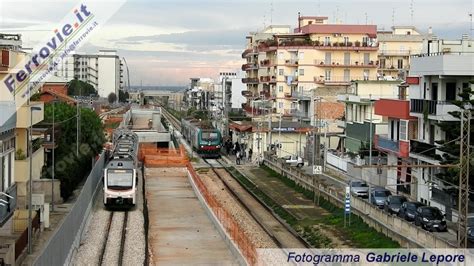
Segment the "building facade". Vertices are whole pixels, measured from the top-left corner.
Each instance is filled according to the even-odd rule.
[[[118,94],[123,85],[123,64],[117,54],[116,50],[99,50],[99,53],[95,54],[75,54],[65,60],[62,65],[55,74],[55,75],[63,78],[67,80],[77,79],[89,83],[97,90],[100,97],[105,98],[111,93]]]
[[[423,45],[423,41],[431,36],[430,33],[426,34],[423,34],[414,27],[410,26],[394,26],[391,31],[380,31],[377,33],[377,37],[379,44],[378,59],[379,63],[378,70],[379,79],[394,80],[404,80],[410,67],[410,56],[421,53]]]

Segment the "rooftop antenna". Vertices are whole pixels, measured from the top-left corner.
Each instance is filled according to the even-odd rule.
[[[339,5],[336,5],[336,14],[335,18],[336,24],[340,24],[338,23],[339,17]]]
[[[318,7],[317,14],[319,17],[321,14],[321,8],[320,4],[321,4],[320,0],[318,0],[318,4],[317,9]]]
[[[468,13],[468,14],[470,18],[470,25],[471,23],[470,28],[470,38],[472,41],[473,35],[473,29],[474,31],[473,26],[473,13],[471,12],[472,13]]]
[[[396,26],[395,25],[395,8],[392,8],[392,27]]]
[[[266,27],[266,15],[264,15],[263,18],[263,29],[267,28]]]
[[[271,2],[270,17],[270,25],[273,25],[273,1]]]
[[[414,0],[411,0],[410,7],[411,25],[412,23],[412,25],[414,24],[413,20],[414,16]]]
[[[366,11],[365,13],[365,23],[367,26],[368,22],[368,15]]]

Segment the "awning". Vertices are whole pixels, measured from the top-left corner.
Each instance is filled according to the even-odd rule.
[[[229,128],[239,132],[251,132],[252,130],[252,125],[247,124],[243,125],[235,123],[231,123],[229,126]]]

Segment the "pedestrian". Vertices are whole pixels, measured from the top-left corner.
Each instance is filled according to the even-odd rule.
[[[237,151],[236,154],[236,164],[239,165],[240,165],[240,161],[241,157],[240,159],[241,154],[240,156],[240,151]]]
[[[253,151],[252,148],[249,148],[248,155],[248,159],[251,163]]]

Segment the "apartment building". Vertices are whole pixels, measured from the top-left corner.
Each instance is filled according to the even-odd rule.
[[[300,16],[298,20],[298,27],[292,32],[286,31],[286,27],[268,28],[260,33],[252,33],[247,37],[248,43],[247,48],[242,55],[247,61],[243,67],[247,72],[247,77],[243,80],[247,85],[248,108],[258,114],[264,111],[258,108],[251,108],[252,99],[269,100],[269,106],[273,113],[280,113],[288,117],[298,117],[299,121],[310,122],[314,114],[315,105],[311,102],[311,96],[322,97],[321,109],[340,109],[339,116],[343,114],[343,104],[337,104],[336,95],[343,93],[352,80],[375,80],[377,76],[377,53],[378,47],[376,25],[357,25],[327,24],[327,17],[320,17]]]
[[[106,98],[111,93],[118,95],[118,91],[123,87],[123,64],[120,58],[117,54],[116,50],[99,50],[99,53],[95,54],[75,54],[65,60],[63,64],[54,75],[61,77],[67,80],[76,79],[89,83],[97,90],[100,97]]]
[[[214,80],[210,78],[190,78],[190,86],[184,93],[184,100],[187,108],[193,108],[199,110],[210,110],[211,106],[212,97],[214,90]]]
[[[0,236],[10,235],[12,232],[12,216],[17,206],[17,174],[15,170],[15,128],[17,123],[16,104],[11,96],[5,95],[1,95],[0,102],[0,137]],[[25,58],[26,54],[21,51],[22,40],[20,34],[0,34],[0,80],[2,80],[8,75],[14,73],[14,68],[16,64]],[[7,88],[0,88],[1,92],[7,92]],[[7,100],[10,96],[12,100]],[[5,86],[2,82],[1,86]]]
[[[337,125],[345,129],[343,146],[347,152],[358,153],[361,151],[367,151],[370,142],[374,140],[374,134],[384,135],[387,134],[387,120],[375,112],[374,106],[376,101],[381,98],[398,98],[399,93],[398,88],[400,81],[393,81],[378,80],[374,81],[354,81],[347,89],[346,93],[337,96],[339,102],[345,103],[345,120],[339,120]]]
[[[388,165],[400,165],[400,167],[387,170],[387,187],[398,192],[404,193],[413,198],[426,204],[438,207],[446,213],[448,219],[453,219],[451,207],[455,204],[456,196],[450,192],[452,185],[438,178],[437,174],[447,169],[441,168],[419,168],[403,167],[402,165],[424,164],[433,165],[439,165],[443,154],[437,141],[444,140],[449,141],[459,136],[450,136],[439,127],[439,123],[448,121],[459,123],[458,119],[452,116],[450,112],[460,110],[452,101],[461,99],[458,95],[463,88],[474,87],[468,82],[474,80],[474,50],[472,46],[472,40],[464,39],[455,41],[439,40],[425,40],[423,44],[423,53],[418,55],[412,55],[410,59],[411,63],[409,75],[406,79],[406,84],[400,87],[402,97],[398,99],[379,99],[375,105],[375,113],[384,117],[388,123],[388,135],[375,135],[375,146],[380,150],[388,153]],[[408,91],[410,100],[403,96]]]
[[[412,79],[409,90],[410,96],[410,115],[417,118],[418,124],[415,133],[416,138],[410,141],[410,157],[414,162],[422,164],[439,164],[443,154],[437,141],[451,141],[459,136],[458,134],[454,136],[447,134],[437,124],[447,120],[457,124],[459,120],[449,112],[461,110],[452,101],[461,100],[459,93],[465,88],[474,88],[470,81],[474,80],[474,42],[465,36],[460,40],[453,41],[443,40],[429,40],[425,42],[425,53],[411,58],[411,66],[409,75]],[[449,214],[450,207],[455,203],[455,196],[448,192],[451,185],[439,179],[436,174],[447,169],[439,168],[423,168],[413,173],[418,182],[417,193],[418,200],[438,207]]]
[[[379,43],[378,60],[379,63],[378,70],[379,79],[392,80],[398,80],[396,79],[404,80],[410,67],[410,56],[416,54],[420,54],[422,50],[424,40],[431,37],[431,30],[426,34],[422,34],[419,30],[412,26],[395,26],[389,31],[377,31],[377,38]]]

